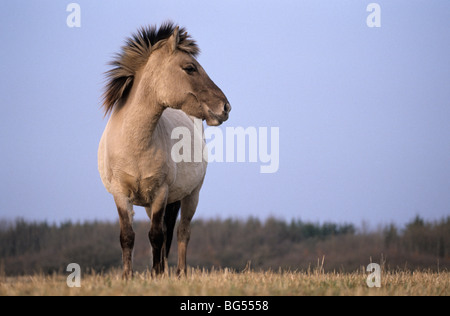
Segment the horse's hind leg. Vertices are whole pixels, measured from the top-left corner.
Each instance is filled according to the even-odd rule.
[[[178,262],[177,275],[179,276],[186,275],[186,254],[191,232],[190,229],[190,224],[192,219],[194,215],[198,204],[200,187],[193,192],[190,196],[188,196],[181,201],[181,214],[180,223],[178,227],[177,237],[178,241]]]
[[[126,197],[120,196],[113,196],[118,210],[119,215],[120,231],[120,239],[122,251],[123,269],[123,273],[122,277],[125,279],[131,278],[133,276],[132,263],[132,258],[135,238],[135,234],[132,227],[132,221],[133,207]]]
[[[164,216],[164,221],[166,228],[166,241],[164,255],[164,268],[166,273],[168,273],[168,258],[170,250],[173,237],[173,233],[176,222],[180,208],[182,202],[178,201],[167,205]]]

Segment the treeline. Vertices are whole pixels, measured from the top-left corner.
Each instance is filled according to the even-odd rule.
[[[357,228],[353,224],[309,223],[298,220],[288,222],[272,218],[263,221],[253,218],[245,220],[197,220],[193,222],[191,239],[188,252],[188,265],[209,268],[229,267],[239,271],[250,265],[252,269],[280,269],[302,270],[320,268],[329,271],[351,272],[365,266],[371,262],[379,262],[386,268],[445,270],[450,267],[450,217],[436,222],[427,222],[418,217],[402,228],[392,224],[373,231]],[[19,219],[14,222],[0,222],[0,272],[9,275],[26,274],[39,272],[43,273],[64,272],[68,263],[78,263],[86,271],[103,271],[121,266],[121,254],[118,223],[97,222],[50,224],[46,222],[29,222]],[[135,269],[142,271],[148,268],[150,263],[150,247],[147,237],[150,223],[145,221],[137,221],[134,225],[136,236],[134,259]],[[174,241],[169,259],[170,265],[176,265],[176,236]]]

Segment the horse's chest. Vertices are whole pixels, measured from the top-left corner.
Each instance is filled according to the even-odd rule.
[[[120,178],[119,182],[121,187],[121,191],[129,198],[131,203],[135,205],[147,207],[151,205],[154,196],[158,190],[164,182],[164,180],[157,176],[152,176],[144,178],[138,176],[134,176],[124,172],[120,172]]]

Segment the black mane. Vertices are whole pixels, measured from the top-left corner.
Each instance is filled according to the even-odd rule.
[[[159,28],[152,26],[142,27],[130,37],[126,39],[125,45],[122,47],[121,52],[116,55],[113,61],[108,64],[114,67],[105,73],[107,82],[103,96],[103,107],[106,115],[125,100],[133,84],[135,74],[147,61],[152,51],[152,48],[159,42],[168,39],[173,33],[177,26],[170,22],[165,22]],[[191,39],[184,28],[179,28],[179,40],[178,49],[190,54],[195,57],[199,54],[199,49],[195,41]]]

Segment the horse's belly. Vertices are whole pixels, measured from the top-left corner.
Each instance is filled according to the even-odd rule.
[[[194,162],[188,163],[182,162],[177,164],[176,176],[173,183],[169,186],[169,190],[168,203],[173,203],[179,201],[188,196],[196,189],[202,185],[206,173],[207,163],[205,162]]]

